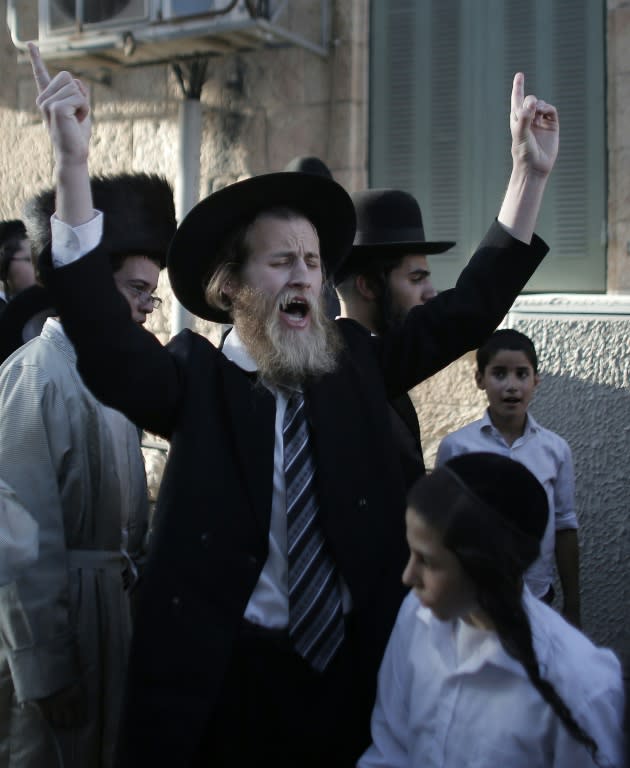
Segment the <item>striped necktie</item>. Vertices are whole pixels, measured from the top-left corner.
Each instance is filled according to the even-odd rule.
[[[336,566],[329,552],[319,520],[314,478],[315,468],[309,441],[309,433],[304,406],[304,399],[301,392],[292,392],[288,401],[283,426],[284,448],[284,463],[287,509],[289,611],[289,634],[295,650],[318,672],[324,670],[343,641],[344,627],[340,585]]]

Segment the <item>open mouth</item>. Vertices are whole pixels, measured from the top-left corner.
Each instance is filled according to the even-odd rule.
[[[521,402],[519,398],[509,397],[511,398],[504,398],[503,402],[507,404],[510,404],[515,405],[520,403]]]
[[[299,298],[292,298],[280,304],[280,311],[293,318],[301,320],[305,318],[309,311],[309,306],[307,300],[297,297]]]

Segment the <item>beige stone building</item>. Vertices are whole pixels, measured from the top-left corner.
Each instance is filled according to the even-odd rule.
[[[295,155],[316,154],[328,164],[337,180],[350,191],[365,187],[376,179],[374,139],[379,117],[372,112],[376,81],[382,78],[378,31],[370,25],[378,16],[368,0],[295,0],[282,3],[248,3],[259,10],[271,5],[280,9],[275,28],[252,25],[217,34],[210,29],[184,41],[119,35],[113,48],[49,58],[50,67],[74,68],[90,83],[93,114],[92,173],[146,170],[165,174],[176,186],[180,216],[195,199],[241,177],[281,169]],[[543,380],[533,408],[536,418],[565,437],[573,447],[577,478],[577,508],[582,527],[582,585],[584,628],[595,640],[612,646],[630,666],[630,295],[630,3],[619,0],[584,0],[585,9],[601,8],[603,72],[605,88],[599,88],[599,105],[569,117],[572,125],[593,117],[603,125],[603,193],[598,197],[604,211],[600,270],[605,279],[598,289],[567,293],[571,268],[553,284],[553,291],[539,291],[521,298],[505,322],[533,335],[540,353]],[[0,218],[19,216],[24,199],[52,181],[52,157],[35,106],[35,91],[28,66],[13,44],[6,24],[0,33]],[[472,353],[413,392],[420,415],[427,459],[430,466],[441,437],[482,414],[485,400],[473,385],[474,362]],[[192,92],[200,83],[198,168],[182,172],[185,130],[192,130],[185,114],[183,84]],[[0,18],[6,18],[7,7],[21,9],[19,39],[37,36],[33,6],[16,0],[0,0]],[[167,299],[164,310],[151,318],[152,329],[166,342],[175,316]],[[489,2],[489,12],[531,10],[536,3]],[[455,18],[464,18],[473,0],[444,0]],[[185,58],[192,50],[207,56],[204,78]],[[218,329],[194,321],[196,328],[217,338]],[[388,6],[410,11],[413,1],[397,0]],[[588,157],[592,147],[587,141],[575,151]],[[231,5],[217,1],[194,6],[209,8]],[[429,233],[437,238],[438,221],[433,217]],[[159,293],[169,299],[165,275]],[[174,9],[176,3],[163,0],[159,7]],[[180,61],[181,82],[171,62]],[[432,4],[418,0],[416,10]],[[472,46],[470,69],[477,59]]]

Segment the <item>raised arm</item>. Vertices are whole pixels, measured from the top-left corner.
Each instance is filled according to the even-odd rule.
[[[527,243],[531,242],[547,180],[555,162],[558,150],[559,132],[558,116],[555,107],[531,95],[524,97],[524,75],[518,72],[514,77],[511,97],[510,128],[512,136],[512,148],[513,168],[498,219],[502,226],[517,239]]]
[[[89,101],[87,88],[77,79],[64,70],[51,79],[41,58],[38,48],[32,43],[28,43],[34,77],[38,91],[37,104],[41,111],[50,136],[55,159],[56,181],[56,214],[59,219],[73,227],[89,222],[94,216],[88,168],[88,157],[91,126]]]
[[[38,94],[37,101],[53,147],[56,178],[56,218],[52,225],[52,246],[40,256],[40,271],[44,284],[49,288],[64,328],[77,351],[77,366],[84,381],[98,399],[124,413],[139,426],[166,437],[170,436],[181,388],[181,381],[174,355],[165,349],[156,338],[132,319],[128,302],[117,288],[113,277],[109,246],[101,241],[102,222],[109,212],[98,213],[94,210],[88,166],[89,145],[91,132],[90,110],[87,89],[66,71],[51,79],[36,47],[30,43],[29,48]]]

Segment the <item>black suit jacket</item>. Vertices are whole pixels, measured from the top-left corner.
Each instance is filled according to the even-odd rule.
[[[98,250],[67,267],[51,271],[48,258],[43,267],[66,331],[77,348],[79,371],[98,398],[126,413],[135,423],[172,441],[160,492],[155,533],[136,620],[117,765],[188,765],[214,706],[244,610],[267,557],[272,489],[275,401],[268,391],[241,371],[204,338],[185,330],[163,348],[155,337],[132,322],[127,304],[114,287],[106,254]],[[404,533],[405,485],[393,440],[388,400],[402,394],[473,347],[497,326],[547,250],[537,238],[530,247],[516,241],[495,224],[453,289],[410,312],[401,331],[376,338],[352,320],[337,321],[344,343],[337,371],[305,386],[305,401],[312,430],[322,522],[330,546],[351,593],[357,628],[355,654],[363,666],[367,715],[374,693],[378,667],[403,594],[401,573],[408,555]]]

